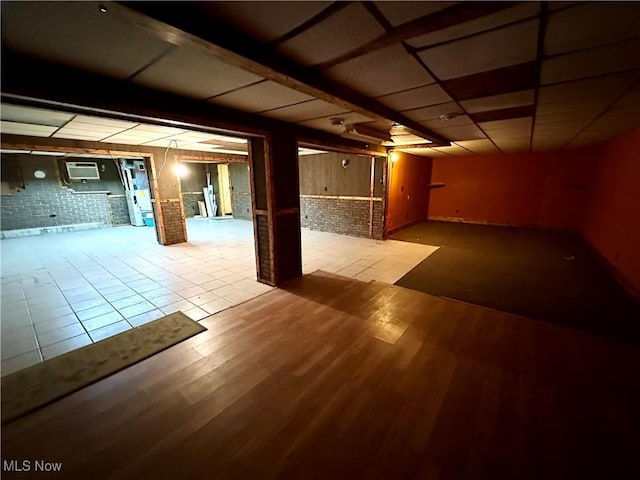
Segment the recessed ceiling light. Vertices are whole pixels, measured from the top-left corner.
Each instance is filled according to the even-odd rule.
[[[99,8],[100,12],[103,13],[107,13],[108,11],[108,10],[104,5],[100,5]]]

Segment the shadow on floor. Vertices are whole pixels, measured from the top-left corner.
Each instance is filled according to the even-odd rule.
[[[612,338],[640,346],[640,309],[633,299],[611,276],[591,248],[579,235],[567,232],[548,231],[456,223],[427,221],[413,226],[390,236],[396,240],[440,246],[442,247],[395,283],[397,285],[431,294],[455,299]]]

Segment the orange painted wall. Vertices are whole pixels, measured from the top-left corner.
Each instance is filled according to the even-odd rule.
[[[580,228],[582,234],[618,271],[636,293],[640,292],[640,128],[610,142],[599,149],[592,170],[591,188]]]
[[[434,158],[431,181],[435,183],[443,182],[446,186],[432,190],[429,202],[429,218],[521,226],[572,229],[578,228],[580,218],[579,213],[583,207],[588,189],[589,172],[594,159],[594,152],[590,150],[568,152],[552,152]]]
[[[432,164],[432,160],[426,157],[418,156],[396,151],[397,157],[397,162],[389,162],[388,199],[386,223],[387,232],[393,231],[421,220],[426,220],[428,216],[429,200],[429,191],[428,186],[430,182]]]

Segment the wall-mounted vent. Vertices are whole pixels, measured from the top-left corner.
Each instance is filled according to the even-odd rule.
[[[66,167],[68,175],[69,180],[99,180],[100,176],[97,163],[95,162],[66,162]]]

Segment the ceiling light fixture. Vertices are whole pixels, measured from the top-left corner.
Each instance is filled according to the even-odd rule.
[[[99,11],[104,14],[108,12],[108,10],[104,5],[100,5],[99,7]]]
[[[381,131],[362,124],[346,124],[343,118],[331,118],[330,121],[332,126],[337,126],[342,128],[340,135],[345,138],[349,138],[360,141],[366,141],[379,144],[386,141],[390,141],[391,137],[388,132]]]

